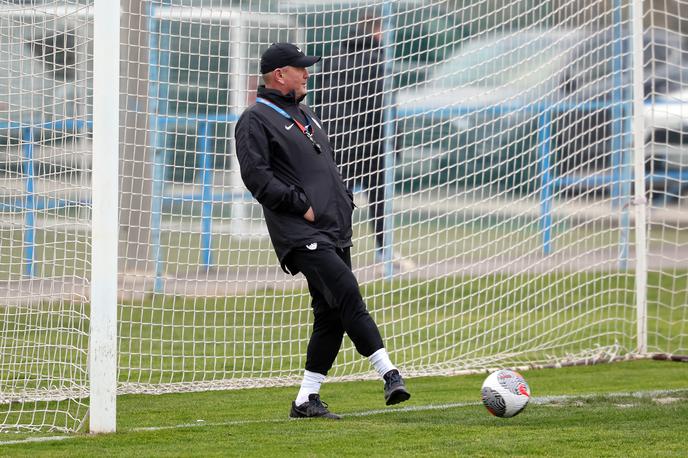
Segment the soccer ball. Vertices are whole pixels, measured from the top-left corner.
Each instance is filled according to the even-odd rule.
[[[489,412],[496,416],[505,418],[512,417],[524,410],[528,403],[530,398],[530,388],[522,375],[514,371],[503,369],[492,373],[485,380],[482,386],[482,399],[483,403]]]

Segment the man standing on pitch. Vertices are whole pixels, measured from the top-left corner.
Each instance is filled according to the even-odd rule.
[[[353,199],[337,170],[331,145],[319,119],[307,105],[299,103],[306,97],[309,74],[307,68],[319,61],[321,57],[307,56],[295,45],[287,43],[274,43],[263,53],[259,67],[266,85],[258,87],[256,104],[250,107],[241,115],[235,130],[237,155],[245,185],[262,206],[271,239],[282,268],[293,275],[302,272],[306,278],[312,299],[314,324],[307,350],[306,366],[300,390],[291,408],[290,417],[321,417],[338,419],[319,398],[319,390],[339,351],[345,331],[353,342],[358,352],[369,359],[376,370],[384,379],[384,397],[387,405],[397,404],[411,398],[401,376],[386,352],[377,326],[367,310],[351,267],[351,247]]]
[[[384,54],[381,47],[382,35],[382,22],[374,9],[369,9],[348,35],[334,55],[322,64],[321,116],[333,142],[336,158],[346,184],[351,188],[358,184],[367,195],[369,219],[374,233],[376,246],[375,257],[379,263],[385,260],[384,220],[385,216],[385,143],[384,138],[385,80]],[[396,268],[406,272],[416,267],[410,259],[402,258],[400,254],[391,252],[390,256]]]

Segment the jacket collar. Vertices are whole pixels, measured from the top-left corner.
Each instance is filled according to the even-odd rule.
[[[265,99],[276,104],[277,105],[283,107],[290,106],[294,106],[298,105],[305,96],[297,99],[293,91],[286,95],[283,94],[277,90],[273,89],[266,88],[264,85],[260,85],[257,89],[257,96]]]

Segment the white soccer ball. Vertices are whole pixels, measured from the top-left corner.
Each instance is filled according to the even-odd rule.
[[[506,418],[515,416],[525,409],[529,401],[531,395],[529,386],[521,374],[515,371],[503,369],[492,373],[485,380],[482,386],[482,399],[483,403],[489,412],[498,417]]]

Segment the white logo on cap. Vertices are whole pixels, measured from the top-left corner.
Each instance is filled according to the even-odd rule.
[[[302,52],[300,48],[296,47],[296,48],[298,52]]]
[[[306,247],[307,249],[312,251],[317,249],[317,242],[313,242],[313,243],[306,245]]]

